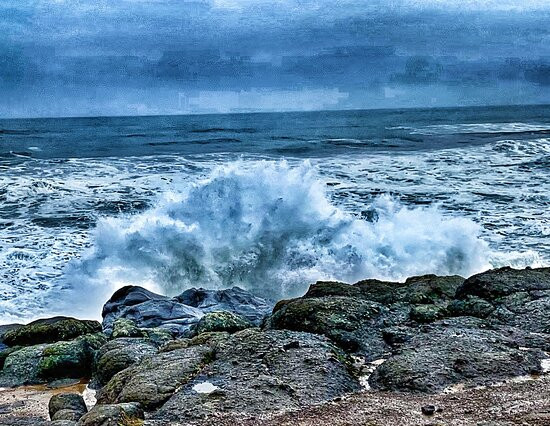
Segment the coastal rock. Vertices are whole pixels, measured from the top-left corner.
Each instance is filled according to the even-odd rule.
[[[453,304],[459,307],[461,313],[470,308],[475,311],[476,316],[487,319],[493,322],[513,326],[530,332],[550,334],[550,268],[527,269],[519,270],[506,267],[475,275],[467,279],[457,292],[458,301]]]
[[[113,331],[113,323],[119,318],[126,318],[124,314],[127,309],[132,306],[139,305],[145,302],[155,300],[168,300],[168,297],[157,294],[138,286],[126,286],[117,290],[105,304],[102,311],[103,323],[103,330],[107,335],[111,335]]]
[[[144,413],[139,404],[131,403],[124,403],[120,404],[96,405],[78,421],[78,426],[110,426],[133,425],[141,425],[144,418]]]
[[[178,391],[157,411],[151,415],[151,419],[161,424],[184,423],[199,419],[206,419],[220,412],[229,412],[259,415],[278,410],[289,410],[329,400],[360,389],[359,383],[350,372],[348,358],[324,337],[306,333],[277,330],[261,331],[257,329],[247,329],[219,341],[215,346],[215,357],[209,360],[201,370],[183,384]]]
[[[347,351],[361,354],[372,360],[379,358],[386,354],[390,349],[384,340],[380,331],[383,326],[393,325],[395,316],[403,321],[407,319],[409,309],[404,309],[400,312],[396,311],[392,312],[386,307],[377,302],[342,296],[306,297],[300,298],[284,304],[276,305],[272,317],[268,320],[267,327],[274,329],[283,329],[321,334],[330,338],[341,347]]]
[[[401,302],[412,304],[433,304],[451,300],[455,297],[456,291],[464,282],[464,278],[457,276],[447,276],[425,275],[408,278],[404,283],[383,281],[371,279],[359,281],[353,285],[337,282],[320,281],[310,287],[304,298],[314,298],[330,296],[340,296],[368,300],[385,305]]]
[[[130,338],[135,337],[147,337],[147,333],[143,330],[137,327],[133,321],[125,318],[120,318],[114,321],[113,326],[112,332],[110,336],[113,340],[114,339],[126,337]]]
[[[386,356],[393,350],[384,336],[385,329],[415,322],[422,323],[434,322],[447,316],[447,307],[452,302],[457,290],[464,282],[464,278],[457,276],[440,277],[432,275],[409,278],[405,283],[395,283],[376,280],[364,280],[352,285],[335,282],[319,282],[312,286],[303,297],[277,303],[270,318],[266,322],[266,328],[297,330],[326,335],[346,351],[364,356],[369,362]]]
[[[7,332],[14,331],[23,326],[22,324],[7,324],[5,325],[0,325],[0,351],[4,350],[7,346],[4,342],[4,336]],[[1,365],[0,368],[1,370]]]
[[[97,334],[81,336],[71,341],[62,341],[54,343],[37,345],[24,347],[12,352],[6,357],[3,370],[0,374],[0,386],[17,386],[27,384],[36,384],[66,378],[75,378],[90,377],[95,353],[107,340],[103,334]]]
[[[96,363],[95,376],[101,386],[105,385],[115,374],[140,361],[146,357],[155,354],[158,350],[157,346],[151,340],[144,338],[119,338],[110,341],[101,347],[96,356]]]
[[[78,411],[67,409],[63,409],[56,412],[56,414],[50,419],[53,421],[67,421],[76,422],[86,413],[82,413]]]
[[[114,331],[115,321],[122,319],[131,320],[137,328],[131,329],[133,333],[140,333],[139,329],[159,328],[167,331],[176,336],[185,335],[193,325],[197,323],[205,313],[224,311],[243,316],[255,324],[259,324],[266,314],[270,311],[270,307],[265,300],[258,298],[246,291],[236,287],[231,289],[221,290],[190,289],[171,299],[151,292],[140,287],[130,286],[117,290],[103,308],[103,331],[110,336]],[[119,326],[122,333],[129,333],[130,329],[125,330]]]
[[[50,399],[48,406],[49,415],[52,420],[58,411],[67,410],[72,411],[80,413],[80,417],[88,411],[82,395],[75,393],[62,393],[53,395]],[[56,419],[59,420],[73,420],[71,419]]]
[[[194,336],[208,332],[225,332],[232,333],[249,328],[254,327],[254,324],[244,317],[230,312],[225,312],[211,312],[204,315],[199,321],[199,322],[190,329],[190,336]]]
[[[486,300],[493,300],[516,293],[550,290],[550,268],[526,269],[519,270],[508,267],[496,269],[472,276],[466,280],[457,292],[457,298],[461,299],[469,295],[477,296]]]
[[[271,312],[272,306],[265,299],[255,296],[249,292],[238,287],[220,290],[207,290],[202,288],[186,290],[178,296],[174,298],[181,303],[198,308],[205,313],[223,311],[234,313],[247,319],[255,325],[259,325],[265,316]]]
[[[411,339],[400,345],[393,355],[377,368],[368,380],[372,389],[398,391],[438,392],[452,385],[460,383],[469,386],[494,384],[512,377],[542,373],[541,360],[548,356],[539,349],[519,348],[515,336],[490,327],[486,321],[471,317],[462,317],[443,320],[421,328]]]
[[[160,353],[156,356],[148,357],[138,364],[132,366],[116,374],[97,394],[98,404],[108,404],[128,402],[138,402],[147,410],[155,409],[167,400],[181,386],[193,378],[202,367],[212,359],[214,353],[213,349],[207,346],[193,346]]]
[[[83,335],[101,332],[101,325],[98,321],[79,320],[74,318],[64,317],[52,317],[54,318],[41,319],[28,324],[6,332],[3,336],[4,343],[9,346],[30,346],[43,343],[53,343],[53,342],[70,340]]]

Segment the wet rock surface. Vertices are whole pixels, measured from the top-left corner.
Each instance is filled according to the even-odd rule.
[[[158,328],[166,330],[176,337],[184,335],[207,313],[224,311],[236,314],[257,325],[271,311],[271,306],[263,299],[259,298],[244,290],[237,287],[223,290],[190,289],[175,297],[170,298],[156,294],[140,287],[128,286],[116,291],[103,308],[103,331],[109,335],[113,334],[115,321],[121,319],[131,320],[139,328]]]
[[[121,404],[114,404],[98,405],[93,408],[79,420],[78,425],[81,426],[110,426],[133,425],[139,425],[144,418],[144,413],[139,404],[129,403],[125,403]]]
[[[214,358],[183,385],[151,418],[165,422],[188,421],[206,418],[220,411],[230,411],[260,414],[287,409],[293,409],[328,400],[360,389],[359,383],[350,370],[349,359],[326,338],[307,333],[273,330],[265,332],[258,329],[248,329],[227,337],[213,345]]]
[[[468,278],[428,276],[409,278],[405,283],[391,283],[373,280],[362,281],[353,285],[339,283],[321,282],[312,286],[306,295],[300,298],[278,303],[266,324],[267,328],[300,330],[325,335],[348,352],[363,357],[368,361],[383,358],[387,360],[376,368],[368,383],[373,389],[424,392],[437,392],[457,383],[471,386],[497,383],[512,377],[541,374],[543,360],[550,358],[548,351],[550,347],[550,268],[516,270],[509,268],[500,268]]]
[[[6,357],[0,375],[0,386],[17,386],[31,384],[45,383],[60,379],[90,377],[92,373],[95,353],[107,340],[106,336],[100,333],[81,336],[71,341],[59,341],[54,343],[14,348]]]
[[[44,343],[51,343],[59,341],[70,340],[83,335],[101,332],[101,325],[96,321],[79,320],[67,317],[53,317],[55,318],[42,319],[35,321],[23,326],[7,331],[2,338],[4,343],[9,346],[29,346]]]
[[[75,393],[61,393],[53,396],[50,400],[48,406],[49,415],[52,420],[77,420],[88,411],[82,395]],[[79,416],[75,419],[61,418],[58,417],[67,417],[67,412],[70,411],[75,413]],[[61,412],[62,416],[56,416]]]
[[[99,385],[103,386],[117,373],[140,361],[146,357],[158,353],[158,347],[150,340],[146,338],[118,338],[110,341],[100,348],[96,356],[95,378],[97,378]]]
[[[97,330],[98,325],[60,317],[6,331],[8,345],[0,349],[0,387],[93,376],[93,385],[98,387],[96,406],[86,414],[71,406],[60,404],[51,414],[52,420],[87,425],[105,425],[144,421],[149,425],[174,424],[204,424],[233,416],[243,419],[265,416],[278,416],[289,410],[304,411],[309,406],[329,402],[339,405],[343,396],[369,388],[369,395],[409,395],[417,414],[427,420],[447,415],[447,407],[440,408],[437,394],[480,386],[500,385],[511,380],[545,380],[550,362],[550,268],[517,270],[503,267],[464,279],[458,276],[442,277],[431,275],[410,278],[404,283],[365,280],[352,285],[335,282],[318,282],[303,297],[278,302],[268,316],[269,303],[238,288],[218,291],[199,289],[189,290],[174,298],[167,298],[138,287],[126,287],[116,292],[104,307],[103,333],[85,333],[91,328]],[[533,413],[523,419],[533,418],[536,425],[544,416]],[[46,337],[45,327],[49,327],[52,337]],[[412,395],[425,395],[423,401]]]

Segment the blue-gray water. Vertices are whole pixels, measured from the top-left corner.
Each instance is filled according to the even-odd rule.
[[[465,275],[498,265],[539,265],[550,264],[550,106],[454,109],[398,110],[154,117],[0,120],[0,322],[20,321],[52,313],[98,316],[101,305],[116,286],[138,283],[160,292],[176,293],[190,286],[222,287],[237,284],[274,299],[300,294],[315,279],[328,278],[351,281],[368,277],[399,279],[422,273],[457,273]]]

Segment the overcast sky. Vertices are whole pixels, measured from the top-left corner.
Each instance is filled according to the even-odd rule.
[[[501,104],[550,103],[550,0],[354,0],[311,1],[307,0],[34,0],[1,0],[0,11],[0,117],[162,114],[222,112]]]

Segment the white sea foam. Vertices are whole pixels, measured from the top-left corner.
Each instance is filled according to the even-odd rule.
[[[93,236],[93,249],[80,260],[72,264],[67,272],[69,281],[84,284],[85,292],[102,301],[116,288],[128,284],[141,285],[166,294],[174,294],[194,285],[215,288],[238,285],[274,299],[299,295],[316,279],[336,279],[350,282],[368,277],[401,280],[409,276],[428,273],[468,275],[490,267],[490,251],[486,242],[479,238],[480,227],[469,219],[446,217],[436,207],[409,208],[386,196],[378,198],[368,207],[377,219],[369,223],[334,205],[325,192],[325,185],[308,161],[294,167],[284,162],[279,163],[263,161],[245,165],[238,162],[217,168],[208,179],[168,192],[156,207],[135,216],[101,219]]]

